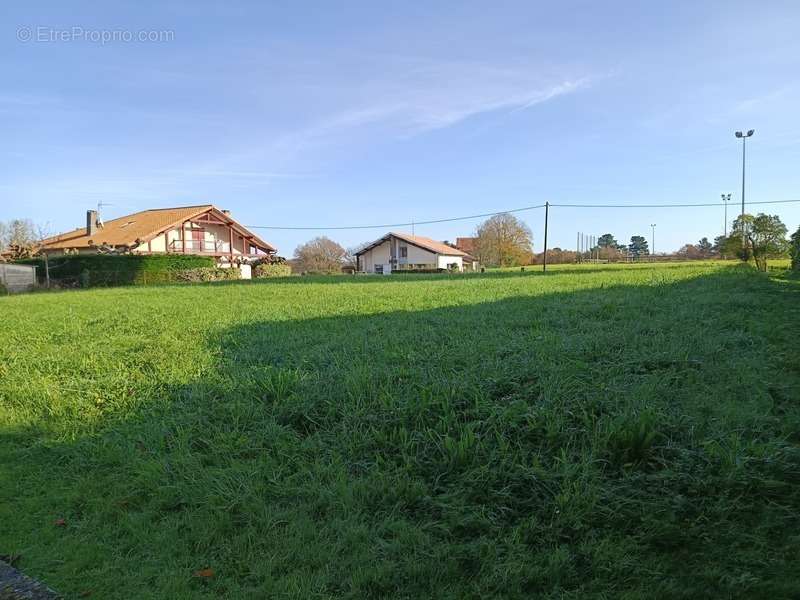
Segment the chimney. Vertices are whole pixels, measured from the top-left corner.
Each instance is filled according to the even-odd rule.
[[[86,219],[86,235],[91,236],[96,233],[97,211],[93,210],[87,210]]]

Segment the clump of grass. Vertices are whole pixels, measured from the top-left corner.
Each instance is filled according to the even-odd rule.
[[[626,413],[608,420],[601,435],[603,439],[602,443],[606,450],[610,463],[619,468],[653,467],[658,463],[658,458],[653,450],[659,437],[658,426],[658,415],[648,410]]]

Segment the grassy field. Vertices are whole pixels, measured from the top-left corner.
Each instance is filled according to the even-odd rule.
[[[66,597],[129,598],[798,598],[800,592],[800,281],[776,269],[767,276],[745,267],[709,263],[556,269],[549,273],[508,271],[481,275],[309,279],[79,291],[0,298],[0,554],[20,554],[19,568],[59,589]]]

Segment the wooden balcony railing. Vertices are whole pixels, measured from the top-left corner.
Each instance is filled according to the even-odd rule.
[[[185,243],[185,253],[212,256],[229,256],[231,253],[228,244],[220,241],[198,240],[182,240],[173,240],[169,245],[169,253],[183,253]],[[243,253],[234,248],[234,256],[253,258],[262,258],[270,254],[267,252],[253,247],[249,247],[250,252]]]
[[[211,254],[224,254],[229,252],[221,241],[188,239],[186,240],[173,240],[170,244],[170,252],[184,252],[196,254],[200,254],[204,253]]]

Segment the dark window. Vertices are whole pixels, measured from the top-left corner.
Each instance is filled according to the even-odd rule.
[[[380,265],[375,265],[374,270],[375,273],[378,274],[383,274],[383,264],[378,264]]]
[[[408,250],[407,247],[403,246],[402,245],[399,249],[401,259],[402,258],[407,258],[408,254]]]

